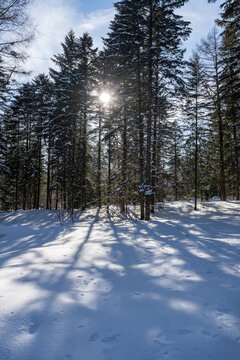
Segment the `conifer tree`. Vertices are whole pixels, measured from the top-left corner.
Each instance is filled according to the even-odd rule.
[[[55,139],[55,146],[56,172],[55,176],[56,180],[56,207],[58,207],[58,199],[60,196],[64,209],[68,208],[73,211],[75,205],[81,204],[82,209],[86,209],[87,173],[87,141],[88,122],[91,115],[90,106],[91,92],[94,84],[95,68],[94,63],[97,49],[93,49],[92,39],[88,34],[84,34],[79,40],[72,31],[65,37],[65,41],[62,45],[63,53],[54,56],[53,60],[60,70],[50,69],[50,75],[54,82],[54,89],[56,101],[55,108],[55,122],[57,131]]]
[[[239,162],[240,132],[240,55],[240,9],[239,2],[235,0],[223,1],[222,7],[221,19],[217,20],[217,24],[222,27],[221,60],[223,64],[223,69],[221,77],[222,85],[222,99],[224,99],[226,108],[225,111],[225,116],[230,128],[230,139],[232,139],[231,153],[234,154],[232,160],[232,154],[229,154],[229,161],[233,163],[234,195],[238,201],[240,197],[240,166]]]
[[[212,110],[213,126],[217,126],[218,136],[219,169],[220,189],[221,198],[224,202],[226,199],[226,166],[224,150],[225,146],[224,133],[224,113],[222,99],[221,79],[222,67],[220,53],[220,39],[217,33],[217,29],[215,27],[209,34],[206,40],[203,38],[198,48],[199,53],[205,63],[204,70],[204,78],[205,84],[208,94],[209,99],[212,104]]]
[[[132,92],[137,100],[137,107],[135,110],[135,115],[138,120],[139,168],[140,201],[141,209],[141,219],[150,219],[151,201],[153,195],[152,184],[152,149],[153,143],[152,139],[154,86],[154,78],[158,76],[158,72],[163,76],[165,82],[173,83],[175,81],[179,81],[179,77],[175,69],[182,64],[183,54],[181,47],[181,41],[189,35],[188,23],[184,21],[174,13],[177,7],[183,6],[185,1],[176,2],[154,0],[137,2],[129,0],[125,1],[119,2],[115,5],[117,12],[114,20],[111,24],[110,31],[107,39],[105,39],[106,50],[110,59],[115,59],[120,65],[116,70],[125,75],[125,86],[132,86]],[[144,202],[143,194],[145,194],[146,202],[146,207],[144,212]],[[146,130],[146,138],[143,137]],[[130,77],[126,77],[130,72]]]
[[[186,87],[187,89],[187,103],[186,105],[187,117],[190,121],[190,125],[193,130],[193,134],[192,134],[194,146],[194,209],[197,210],[197,204],[199,192],[199,138],[200,122],[203,118],[203,111],[205,107],[204,102],[203,83],[202,72],[202,68],[200,63],[200,59],[198,54],[194,53],[188,64],[188,69],[187,73],[188,75]]]

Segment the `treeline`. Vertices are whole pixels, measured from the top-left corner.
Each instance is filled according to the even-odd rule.
[[[239,174],[240,52],[239,6],[236,0],[223,1],[219,34],[216,28],[199,44],[190,60],[184,61],[183,41],[190,35],[190,24],[175,12],[187,1],[133,0],[124,0],[115,4],[116,14],[104,42],[104,49],[100,52],[94,48],[92,39],[87,33],[78,38],[71,30],[62,44],[62,53],[53,56],[54,67],[50,69],[49,75],[40,74],[30,82],[22,84],[17,90],[11,91],[11,82],[5,85],[6,71],[1,66],[1,101],[2,105],[0,135],[0,193],[2,210],[33,209],[83,209],[89,206],[119,205],[121,213],[126,213],[129,204],[140,205],[140,218],[149,220],[156,204],[165,200],[178,200],[194,197],[197,210],[197,197],[206,200],[213,196],[218,196],[224,201],[229,195],[239,200]]]

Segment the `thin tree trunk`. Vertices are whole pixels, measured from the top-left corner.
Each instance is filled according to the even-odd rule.
[[[122,189],[121,208],[121,213],[123,213],[124,215],[126,208],[126,184],[127,164],[127,121],[125,112],[125,108],[124,110],[123,119],[123,124],[122,143],[122,164],[121,168],[122,172],[121,176],[122,180]]]
[[[222,201],[226,201],[226,190],[225,169],[224,148],[223,132],[223,128],[222,111],[220,95],[219,76],[218,63],[217,46],[217,42],[215,37],[215,55],[216,53],[215,62],[215,73],[217,97],[217,104],[216,104],[218,120],[219,141],[220,165],[220,183],[221,199]]]
[[[66,171],[66,158],[65,156],[64,163],[63,179],[63,206],[62,206],[64,210],[66,210],[67,204],[67,186]],[[62,203],[62,200],[61,201]]]
[[[152,52],[153,30],[153,5],[151,0],[150,0],[149,29],[149,42],[148,46],[149,52],[148,77],[148,110],[147,129],[147,133],[146,166],[146,187],[147,191],[146,196],[146,207],[145,220],[150,220],[150,215],[151,197],[152,193],[151,180],[151,173],[152,163],[151,165],[152,158],[151,154],[152,140],[152,91],[153,69]]]
[[[50,140],[50,133],[48,137],[48,141],[47,162],[47,191],[46,208],[49,209],[50,207],[50,192],[51,194],[50,187],[50,173],[51,169],[50,165],[51,159]]]
[[[102,192],[101,187],[102,189],[101,178],[101,162],[102,164],[101,155],[102,148],[101,144],[102,138],[101,140],[102,134],[102,114],[101,109],[100,107],[99,115],[98,134],[98,175],[97,188],[98,204],[99,210],[102,206]]]
[[[234,187],[234,192],[236,200],[239,200],[240,197],[239,192],[239,185],[240,181],[239,174],[239,157],[238,144],[237,133],[237,129],[236,120],[234,116],[233,121],[233,129],[234,147]]]
[[[239,164],[239,155],[238,144],[237,129],[236,112],[235,107],[233,101],[231,104],[231,114],[233,129],[234,149],[234,195],[237,201],[238,200],[240,199],[239,189],[240,183]],[[231,90],[231,97],[233,100],[234,95],[232,87]],[[231,70],[231,79],[232,77],[232,68]]]
[[[139,176],[140,184],[139,188],[140,192],[139,191],[140,209],[140,220],[144,220],[145,215],[144,202],[144,187],[143,189],[144,183],[144,158],[143,154],[144,144],[144,131],[142,112],[142,101],[141,80],[141,75],[140,54],[140,48],[138,51],[138,70],[137,74],[138,90],[138,117],[139,139]]]
[[[107,212],[109,212],[110,201],[111,191],[111,150],[112,152],[111,145],[111,136],[109,136],[108,145],[108,183],[107,181],[108,186],[107,190],[108,194],[107,201]]]
[[[152,187],[153,193],[151,199],[151,213],[154,213],[155,209],[156,191],[157,170],[157,137],[158,133],[157,128],[157,122],[159,103],[159,70],[157,65],[156,71],[155,92],[155,98],[154,119],[153,140],[153,145],[152,166],[153,164],[152,173]],[[158,60],[157,63],[158,64]]]
[[[74,177],[75,173],[75,134],[76,130],[74,129],[72,137],[72,162],[71,179],[71,211],[71,215],[73,215],[74,211],[74,205],[75,197],[75,186],[74,182],[75,176]]]
[[[86,164],[87,158],[86,160],[87,154],[87,111],[86,108],[84,112],[83,125],[83,153],[82,172],[82,210],[85,210],[86,208]],[[85,100],[86,102],[86,99]]]
[[[174,170],[175,186],[175,201],[178,201],[178,175],[177,158],[177,145],[176,132],[175,130],[175,135],[174,152]]]
[[[198,192],[198,91],[196,88],[196,94],[195,113],[195,175],[194,179],[195,189],[195,194],[194,199],[195,197],[195,203],[194,207],[195,211],[197,210]]]
[[[39,209],[40,207],[40,200],[41,182],[41,169],[42,151],[42,135],[40,134],[38,142],[39,142],[38,147],[38,169],[37,186],[36,204],[36,209]],[[41,134],[42,132],[42,118],[40,121],[40,132]]]
[[[156,182],[157,163],[157,153],[156,155],[157,149],[157,117],[155,113],[154,117],[154,121],[153,138],[153,146],[152,165],[152,188],[153,192],[151,198],[151,213],[154,213],[155,209],[155,200]]]
[[[18,120],[17,131],[17,143],[18,159],[16,173],[15,190],[15,211],[18,210],[18,206],[19,198],[18,200],[19,194],[19,157],[20,159],[19,154],[20,151],[19,146],[19,141],[20,131],[19,126],[19,122]]]

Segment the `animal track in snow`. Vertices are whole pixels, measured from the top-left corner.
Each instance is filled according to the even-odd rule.
[[[97,341],[99,337],[98,333],[95,333],[91,335],[89,339],[89,342],[93,342]]]
[[[104,343],[111,343],[117,340],[119,336],[120,337],[121,335],[119,334],[114,334],[114,335],[103,338],[102,341]]]
[[[29,334],[35,334],[40,326],[40,318],[39,320],[38,316],[34,316],[33,314],[32,319],[32,320],[28,330]]]

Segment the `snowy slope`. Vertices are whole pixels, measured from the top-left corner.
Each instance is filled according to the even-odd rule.
[[[240,360],[240,204],[214,202],[197,212],[193,211],[191,202],[170,203],[154,217],[150,223],[137,221],[112,221],[97,215],[94,209],[86,211],[74,225],[67,223],[64,227],[60,226],[55,213],[46,211],[19,212],[0,215],[0,360],[201,360]]]

